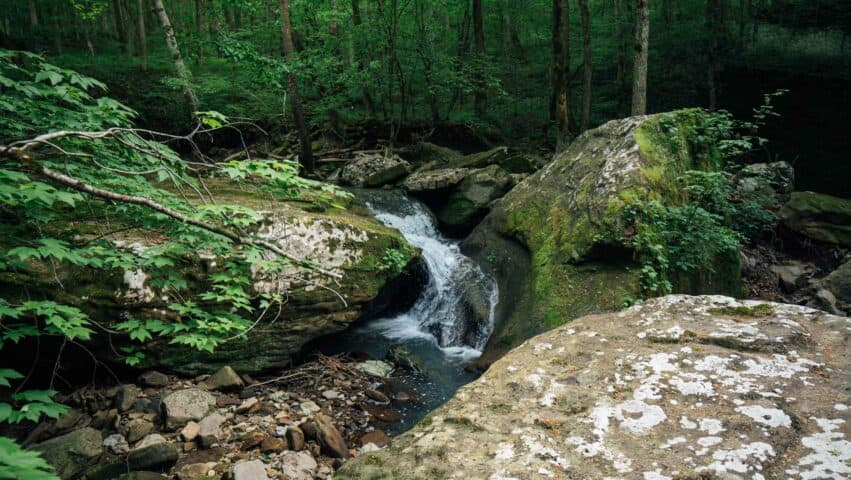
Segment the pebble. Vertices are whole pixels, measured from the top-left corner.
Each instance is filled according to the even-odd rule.
[[[200,428],[199,424],[193,421],[191,421],[181,430],[180,434],[184,441],[189,442],[193,441],[198,436],[200,432]]]
[[[322,392],[323,399],[324,398],[330,400],[338,399],[340,397],[339,393],[333,390],[326,390]]]
[[[249,397],[243,401],[236,409],[236,413],[243,413],[247,412],[256,405],[259,404],[259,400],[255,397]]]
[[[103,441],[103,445],[110,451],[115,454],[120,455],[125,454],[129,452],[129,445],[127,441],[123,435],[119,434],[113,434],[106,437]]]

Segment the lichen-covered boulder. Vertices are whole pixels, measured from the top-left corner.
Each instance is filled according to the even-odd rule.
[[[584,133],[543,168],[525,179],[495,204],[489,214],[462,244],[463,250],[493,271],[500,284],[501,300],[497,307],[494,332],[479,363],[486,364],[526,338],[583,315],[615,310],[640,295],[640,265],[634,264],[632,251],[623,239],[626,235],[622,212],[626,206],[640,200],[655,200],[672,205],[680,204],[686,196],[679,178],[688,170],[713,170],[718,168],[718,154],[714,146],[698,143],[695,125],[702,120],[700,111],[687,110],[670,113],[616,120]],[[742,293],[738,254],[715,259],[714,268],[673,279],[676,293],[721,293],[736,296]]]
[[[249,293],[284,292],[287,300],[280,310],[269,315],[246,334],[220,345],[211,353],[169,343],[169,339],[154,339],[145,345],[145,357],[140,367],[164,370],[190,376],[205,372],[213,372],[226,365],[243,374],[288,366],[292,357],[308,343],[318,337],[342,331],[360,318],[379,313],[401,292],[418,289],[417,276],[405,274],[418,268],[419,253],[398,231],[384,226],[356,202],[338,198],[342,208],[327,208],[312,204],[309,197],[295,201],[278,200],[274,195],[243,189],[234,183],[214,180],[206,182],[220,203],[248,206],[265,216],[256,234],[298,258],[307,259],[340,277],[336,280],[315,271],[307,271],[291,266],[273,277],[259,269],[254,270]],[[177,315],[168,309],[168,305],[202,292],[209,277],[224,266],[218,258],[191,251],[178,268],[188,285],[179,295],[158,289],[149,274],[142,270],[126,271],[89,270],[80,268],[52,270],[49,265],[35,265],[31,271],[0,275],[0,291],[12,299],[26,291],[32,298],[48,298],[79,307],[102,325],[110,325],[127,318],[153,318],[178,321]],[[124,231],[114,224],[119,233],[108,237],[112,241],[141,252],[158,245],[159,236],[146,236],[146,231]],[[104,337],[96,336],[91,346],[101,359],[124,363]],[[394,263],[387,266],[385,258],[393,254]],[[82,240],[93,233],[81,231]],[[57,289],[57,279],[65,288]]]
[[[86,427],[32,446],[31,449],[41,454],[45,461],[51,465],[58,476],[64,480],[74,478],[102,455],[103,451],[103,440],[100,432],[92,428]]]
[[[823,281],[825,287],[843,304],[843,310],[845,305],[851,306],[851,260],[849,260],[828,275]]]
[[[410,170],[410,165],[397,155],[387,154],[370,154],[360,156],[350,163],[343,167],[340,178],[343,184],[358,187],[379,187],[393,183],[407,175]]]
[[[342,467],[336,479],[431,479],[435,478],[496,479],[560,478],[645,480],[678,479],[837,479],[851,476],[851,392],[847,389],[851,371],[850,320],[799,306],[736,300],[719,296],[694,297],[674,295],[648,301],[622,312],[585,317],[529,340],[492,365],[482,377],[459,390],[453,398],[383,450],[359,456]]]
[[[790,199],[779,212],[780,219],[785,227],[808,238],[821,242],[851,247],[851,200],[844,199],[814,192],[793,192]]]
[[[443,229],[451,233],[462,234],[469,232],[489,211],[491,202],[501,197],[510,190],[514,183],[510,174],[496,164],[483,168],[470,170],[468,175],[456,187],[441,206],[435,210],[435,215]]]
[[[412,194],[422,194],[440,191],[454,187],[461,183],[470,174],[470,169],[460,168],[446,168],[448,169],[428,170],[418,171],[406,178],[402,185],[405,191]]]

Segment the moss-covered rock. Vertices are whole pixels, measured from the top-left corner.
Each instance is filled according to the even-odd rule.
[[[463,244],[464,248],[481,262],[492,265],[500,283],[501,299],[513,297],[498,308],[496,328],[481,361],[487,363],[530,336],[586,314],[616,310],[639,296],[639,266],[633,263],[631,251],[623,243],[622,210],[635,201],[655,200],[675,206],[687,200],[679,179],[686,170],[713,170],[718,168],[720,155],[713,147],[699,143],[695,130],[701,119],[699,110],[685,110],[672,113],[615,120],[584,134],[545,167],[523,181],[503,198]],[[738,268],[738,258],[718,258],[714,269],[675,279],[675,290],[689,293],[722,293],[740,295],[742,291]]]
[[[781,210],[779,215],[784,226],[797,233],[816,241],[844,246],[851,247],[851,200],[844,199],[813,192],[793,192],[790,200]]]
[[[157,340],[146,345],[146,356],[141,367],[154,367],[189,375],[214,371],[227,364],[243,374],[283,367],[311,340],[343,330],[362,317],[376,314],[390,305],[392,297],[411,297],[404,291],[418,288],[419,252],[396,230],[385,227],[356,202],[341,201],[346,208],[318,208],[306,198],[290,201],[278,200],[272,195],[243,189],[232,183],[213,181],[207,183],[215,191],[217,200],[222,203],[248,206],[265,215],[265,219],[257,234],[275,243],[294,256],[308,259],[341,277],[336,282],[320,273],[303,271],[294,267],[272,278],[255,270],[251,293],[275,291],[286,292],[286,301],[281,310],[255,326],[248,334],[218,346],[214,353],[207,353]],[[14,298],[27,288],[27,294],[33,298],[49,298],[62,303],[79,306],[101,325],[107,326],[128,318],[164,318],[179,320],[166,307],[178,298],[157,289],[145,271],[109,271],[72,268],[54,271],[46,265],[32,264],[30,270],[0,276],[0,286],[5,298]],[[208,275],[218,270],[217,259],[195,255],[177,266],[189,285],[180,298],[190,299],[206,287]],[[138,248],[158,245],[159,238],[133,229],[107,237],[114,242]],[[115,350],[106,345],[99,351],[97,335],[92,346],[105,359],[111,358]],[[82,238],[91,235],[86,225],[76,225]]]

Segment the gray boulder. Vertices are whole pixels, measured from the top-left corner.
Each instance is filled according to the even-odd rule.
[[[410,170],[410,164],[396,155],[390,154],[371,154],[361,156],[342,168],[340,179],[343,184],[352,186],[374,188],[394,183],[408,174]]]
[[[794,169],[788,162],[780,162],[752,164],[745,167],[737,174],[734,180],[738,190],[742,192],[771,195],[780,206],[788,201],[794,188]]]
[[[851,248],[851,200],[844,199],[813,192],[793,192],[790,199],[779,212],[779,216],[784,226],[797,233],[816,241],[838,245]]]
[[[171,429],[179,428],[183,426],[191,420],[202,420],[210,410],[216,403],[215,397],[211,394],[205,391],[195,388],[188,388],[171,393],[163,398],[162,405],[166,428]]]
[[[212,390],[233,390],[241,388],[244,386],[244,382],[234,369],[229,366],[224,366],[204,381],[204,386]]]
[[[414,194],[422,194],[436,192],[454,187],[461,183],[470,173],[470,169],[460,168],[449,168],[445,169],[419,171],[412,174],[403,182],[403,188],[408,192]]]
[[[92,428],[86,427],[32,446],[31,449],[41,454],[45,461],[53,467],[59,477],[64,480],[74,478],[100,457],[103,452],[103,440],[99,431]]]
[[[266,470],[266,466],[261,460],[253,460],[249,461],[242,461],[236,464],[233,468],[233,476],[234,480],[269,480]]]
[[[90,469],[86,474],[87,480],[111,480],[129,471],[167,471],[177,462],[179,455],[178,447],[172,443],[166,442],[152,445],[131,451],[125,459],[119,459]]]
[[[345,463],[334,479],[426,479],[443,478],[498,479],[520,478],[635,479],[787,479],[845,478],[850,474],[851,394],[847,387],[851,372],[849,320],[800,306],[736,300],[728,297],[674,295],[651,300],[619,313],[587,316],[530,339],[493,364],[478,380],[460,389],[454,397],[382,450],[361,455]]]
[[[827,276],[823,281],[825,287],[833,293],[837,300],[847,304],[851,304],[851,260],[843,264]]]

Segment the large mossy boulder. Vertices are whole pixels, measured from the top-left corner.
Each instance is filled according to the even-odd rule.
[[[356,187],[374,188],[392,184],[404,177],[410,172],[410,164],[397,155],[378,153],[380,154],[362,154],[344,167],[341,172],[340,178],[343,184]]]
[[[627,205],[642,200],[656,200],[668,205],[679,205],[687,198],[679,178],[688,170],[715,170],[719,164],[719,155],[713,146],[698,143],[695,128],[702,119],[700,110],[686,110],[672,113],[615,120],[583,134],[546,166],[524,180],[494,205],[491,212],[462,244],[465,251],[494,271],[500,284],[501,300],[497,308],[495,331],[480,361],[486,364],[526,338],[586,314],[617,310],[633,299],[640,297],[640,266],[633,263],[633,254],[622,239],[626,235],[622,212]],[[713,268],[675,277],[675,291],[685,293],[720,293],[740,295],[742,291],[737,254],[715,260]]]
[[[45,461],[51,465],[59,477],[64,480],[75,478],[102,455],[104,449],[101,433],[95,429],[86,427],[32,446],[31,449],[41,454]]]
[[[460,389],[454,397],[380,451],[364,454],[343,465],[334,479],[388,479],[429,480],[437,478],[496,479],[738,479],[840,479],[851,475],[851,392],[847,389],[851,371],[849,320],[799,306],[735,300],[728,297],[674,295],[651,300],[622,312],[588,316],[526,341],[495,363],[478,380]]]
[[[248,206],[266,216],[257,235],[276,244],[295,257],[312,260],[325,270],[340,276],[336,280],[317,272],[307,272],[294,266],[274,277],[255,272],[249,293],[285,292],[286,300],[280,311],[266,317],[245,335],[217,346],[213,354],[154,339],[145,346],[145,358],[140,367],[157,369],[189,375],[215,371],[226,365],[247,374],[288,366],[293,356],[314,339],[344,330],[360,318],[376,314],[394,303],[394,299],[415,297],[419,284],[420,254],[397,230],[385,227],[356,201],[339,199],[342,208],[326,207],[309,201],[309,197],[286,201],[224,181],[208,181],[219,203]],[[153,318],[180,321],[167,307],[180,299],[165,291],[160,291],[145,271],[107,271],[75,268],[53,272],[48,266],[33,264],[30,270],[0,276],[0,289],[6,298],[12,298],[24,291],[33,298],[48,298],[79,307],[102,325],[108,326],[127,318]],[[179,272],[188,283],[180,298],[191,298],[204,290],[209,275],[216,273],[221,266],[217,259],[200,254],[178,264]],[[134,230],[123,231],[116,225],[110,226],[121,233],[107,237],[118,244],[137,249],[156,246],[159,239]],[[110,344],[99,345],[99,336],[95,336],[91,347],[97,351],[100,360],[124,361],[114,356]],[[77,225],[81,239],[94,234]],[[57,289],[57,279],[65,288]]]
[[[784,226],[792,231],[816,241],[847,247],[851,247],[851,200],[844,199],[823,194],[804,191],[806,192],[793,192],[789,201],[780,211],[779,216]]]

